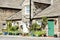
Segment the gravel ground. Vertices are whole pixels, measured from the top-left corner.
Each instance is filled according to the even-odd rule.
[[[47,37],[28,37],[16,36],[0,36],[0,40],[60,40],[60,38],[54,38],[52,37],[53,38],[49,37],[51,38]]]

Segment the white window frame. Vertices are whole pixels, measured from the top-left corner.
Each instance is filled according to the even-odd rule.
[[[30,7],[31,6],[27,5],[25,7],[25,14],[29,15],[30,11]],[[27,7],[28,7],[28,8],[27,9]]]

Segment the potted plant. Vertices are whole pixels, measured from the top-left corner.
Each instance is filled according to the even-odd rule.
[[[2,29],[3,34],[6,35],[8,34],[7,29]]]
[[[12,26],[9,31],[9,35],[19,35],[18,27],[16,26]]]
[[[41,30],[42,32],[40,25],[38,25],[35,21],[34,25],[33,23],[31,28],[30,26],[30,30],[32,33],[31,32],[32,36],[37,36],[41,35]]]
[[[12,21],[7,21],[7,30],[10,36],[11,35],[19,35],[19,33],[18,29],[19,29],[18,25],[12,26]]]
[[[41,28],[44,30],[47,24],[48,20],[48,18],[46,17],[42,17],[42,22],[41,20],[42,23]]]
[[[58,37],[57,34],[54,34],[54,37]]]

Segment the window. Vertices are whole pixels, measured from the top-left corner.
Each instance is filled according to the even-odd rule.
[[[25,14],[29,14],[30,12],[30,8],[28,4],[25,8]]]

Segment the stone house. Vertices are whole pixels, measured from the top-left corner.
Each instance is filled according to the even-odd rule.
[[[0,0],[0,32],[2,30],[2,28],[6,27],[6,20],[15,20],[15,19],[18,20],[22,18],[20,16],[21,16],[21,12],[20,11],[21,11],[21,5],[23,3],[24,0],[21,1],[21,0],[18,1],[18,0]],[[20,12],[20,13],[19,12]],[[20,16],[19,15],[20,15]]]
[[[29,6],[29,2],[31,1],[27,0],[23,0],[22,5],[21,3],[21,7],[22,7],[20,11],[12,15],[7,18],[7,21],[14,21],[11,23],[15,25],[15,23],[16,25],[18,21],[19,25],[19,28],[22,26],[23,29],[22,32],[28,32],[30,31],[26,28],[29,27],[29,12],[30,14],[29,10],[30,12]],[[12,26],[13,26],[13,25],[12,24]]]
[[[33,0],[33,4],[35,8],[32,10],[34,10],[33,13],[34,15],[32,19],[33,19],[34,22],[34,20],[37,21],[39,20],[43,17],[47,17],[48,19],[48,23],[46,27],[46,32],[47,34],[45,35],[50,36],[54,36],[56,33],[59,37],[60,35],[60,7],[59,9],[60,5],[60,0]]]
[[[1,5],[0,5],[1,8],[3,8],[2,10],[4,9],[7,10],[7,12],[5,11],[4,12],[6,12],[6,13],[3,14],[3,16],[1,15],[2,16],[1,18],[1,22],[0,23],[1,23],[1,27],[4,27],[5,28],[8,26],[6,25],[6,21],[14,21],[12,22],[12,27],[13,25],[17,24],[17,21],[19,23],[19,28],[21,25],[25,25],[25,26],[27,25],[27,26],[29,26],[29,0],[19,0],[18,2],[17,0],[13,0],[11,1],[11,0],[8,0],[6,1],[6,0],[3,1],[3,0],[1,0]],[[6,18],[4,18],[6,16]],[[24,27],[26,29],[26,27]],[[2,17],[4,17],[2,18]],[[2,28],[1,29],[2,30]],[[14,3],[13,3],[14,2]],[[8,9],[8,10],[7,9]],[[4,19],[3,19],[4,18]],[[3,20],[2,19],[3,19]]]

